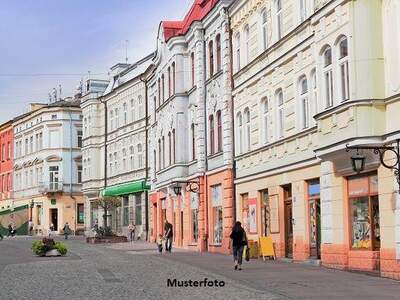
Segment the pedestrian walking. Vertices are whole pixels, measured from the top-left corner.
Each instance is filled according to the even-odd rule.
[[[171,253],[172,248],[173,234],[173,225],[166,220],[165,222],[165,226],[164,227],[165,233],[164,237],[166,241],[166,247],[165,245],[166,251]]]
[[[15,230],[13,226],[11,225],[13,224],[9,224],[8,227],[8,235],[6,236],[11,237],[9,236],[14,237],[15,233]]]
[[[51,223],[49,229],[48,235],[50,238],[53,233],[55,229],[54,225],[55,224]]]
[[[66,222],[63,229],[65,240],[69,239],[68,238],[69,233],[70,235],[70,228],[68,222]]]
[[[134,240],[136,227],[134,223],[132,222],[128,227],[129,232],[130,236],[130,241],[133,242]]]
[[[160,233],[156,242],[159,253],[162,253],[163,249],[163,242],[164,240],[162,235]]]
[[[248,243],[246,234],[242,226],[241,227],[241,222],[237,221],[234,226],[230,235],[231,243],[233,247],[233,254],[235,266],[234,267],[235,270],[242,270],[242,265],[244,246],[247,246]]]
[[[33,222],[31,219],[28,223],[28,233],[31,237],[33,234]]]

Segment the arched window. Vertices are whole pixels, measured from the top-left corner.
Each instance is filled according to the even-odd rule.
[[[311,77],[310,75],[311,81],[312,102],[311,107],[312,111],[312,115],[314,115],[318,113],[318,108],[317,83],[316,71],[314,68],[311,72]]]
[[[278,89],[276,93],[276,100],[278,107],[278,137],[281,138],[284,136],[284,106],[283,93],[282,89]]]
[[[168,165],[171,165],[172,159],[172,147],[171,132],[168,132]]]
[[[161,170],[162,164],[161,159],[162,161],[162,150],[161,141],[159,138],[158,143],[158,170]]]
[[[171,71],[169,66],[167,70],[168,76],[168,97],[172,96],[171,95]]]
[[[235,63],[236,71],[239,71],[241,67],[240,60],[241,53],[240,48],[240,33],[237,33],[235,36]]]
[[[236,116],[236,134],[237,140],[236,138],[237,149],[237,153],[240,154],[242,153],[243,149],[243,124],[242,115],[239,111]]]
[[[247,24],[244,29],[245,48],[245,64],[249,63],[250,57],[250,32],[249,27]]]
[[[124,124],[125,126],[128,122],[128,116],[127,107],[127,103],[123,103],[123,110],[124,120]]]
[[[325,100],[326,108],[333,106],[333,82],[332,61],[332,52],[330,46],[326,47],[323,53],[323,74],[324,80]]]
[[[196,158],[196,141],[195,143],[196,139],[195,132],[195,126],[193,122],[191,125],[191,148],[192,160],[195,160]]]
[[[221,152],[222,150],[222,138],[223,140],[222,133],[222,121],[221,110],[218,110],[216,114],[217,120],[217,152]]]
[[[135,112],[135,104],[133,99],[132,98],[130,102],[131,108],[131,120],[133,123],[136,119]]]
[[[165,168],[165,162],[166,164],[165,155],[165,138],[163,135],[162,140],[162,168]]]
[[[262,123],[262,139],[264,144],[267,144],[269,139],[268,135],[269,127],[269,123],[268,125],[269,119],[269,115],[268,98],[266,97],[264,97],[261,102]]]
[[[306,76],[302,76],[299,81],[300,100],[301,110],[301,125],[303,129],[308,128],[309,126],[310,111],[309,106],[308,88],[308,84]]]
[[[246,108],[244,111],[245,130],[245,149],[246,151],[250,151],[251,145],[251,137],[250,120],[250,112],[249,108]]]
[[[213,42],[212,39],[209,43],[208,47],[209,57],[209,77],[212,77],[214,73],[214,61]]]
[[[215,142],[214,125],[214,117],[215,116],[211,115],[209,117],[209,129],[210,145],[210,153],[211,155],[215,153]]]
[[[221,63],[222,59],[221,54],[221,37],[219,33],[216,37],[216,51],[217,67],[217,71],[220,71],[221,69]]]
[[[165,100],[165,83],[164,74],[162,74],[161,79],[161,90],[162,102],[166,101]]]
[[[172,164],[175,164],[176,162],[176,133],[174,128],[172,131]]]
[[[299,0],[299,7],[300,21],[302,22],[306,20],[307,16],[306,0]]]
[[[137,146],[138,160],[138,168],[142,168],[143,166],[143,157],[142,144],[138,144]]]
[[[176,84],[176,66],[174,61],[172,64],[172,94],[175,94]]]
[[[143,118],[144,116],[144,105],[142,100],[142,96],[138,96],[138,100],[139,114],[139,118]]]
[[[348,42],[346,37],[343,37],[339,42],[339,62],[340,74],[341,96],[341,101],[345,101],[349,99],[349,77],[348,56]]]
[[[191,55],[191,71],[192,87],[196,86],[195,85],[195,59],[194,52],[192,52]]]
[[[263,49],[264,51],[267,49],[268,45],[268,36],[267,19],[267,13],[266,9],[263,9],[261,13],[261,23],[262,35]]]
[[[280,0],[275,0],[276,19],[276,24],[277,32],[276,32],[278,40],[282,38],[283,34],[283,16],[282,1]]]

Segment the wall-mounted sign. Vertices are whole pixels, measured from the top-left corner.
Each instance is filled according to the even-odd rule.
[[[56,205],[56,199],[51,199],[51,205]]]

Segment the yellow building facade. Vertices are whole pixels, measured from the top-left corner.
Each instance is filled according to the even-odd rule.
[[[313,260],[329,267],[377,272],[386,277],[399,278],[400,267],[396,260],[400,257],[400,218],[398,188],[393,171],[384,167],[374,150],[360,150],[366,161],[364,170],[358,174],[352,170],[351,158],[357,151],[346,151],[346,145],[362,147],[393,146],[400,136],[396,116],[400,114],[399,103],[400,82],[399,61],[400,4],[396,1],[363,0],[355,1],[281,1],[241,0],[234,3],[230,10],[232,36],[234,83],[235,161],[236,165],[235,188],[237,219],[243,222],[250,238],[256,241],[262,236],[272,235],[277,256],[290,258],[296,261]],[[393,158],[388,154],[383,157],[388,163]]]

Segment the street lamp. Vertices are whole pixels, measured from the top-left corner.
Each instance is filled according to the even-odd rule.
[[[182,194],[182,187],[180,184],[180,183],[187,184],[187,186],[186,191],[195,193],[200,194],[200,185],[198,181],[177,181],[179,182],[175,182],[175,184],[173,187],[174,192],[177,196]]]
[[[34,203],[33,198],[30,202],[30,221],[32,221],[33,217],[33,213]]]
[[[173,188],[175,195],[181,195],[181,190],[182,188],[179,184],[178,182]]]
[[[365,156],[359,154],[358,150],[372,150],[374,154],[379,155],[380,161],[383,166],[388,169],[393,170],[397,182],[399,186],[398,191],[400,195],[400,140],[398,139],[395,147],[391,146],[362,146],[364,147],[356,146],[350,146],[346,145],[346,152],[353,150],[357,151],[356,155],[352,156],[351,158],[353,169],[355,172],[359,173],[364,170],[365,164]],[[384,161],[385,153],[388,152],[392,152],[394,156],[394,162],[390,164]]]

